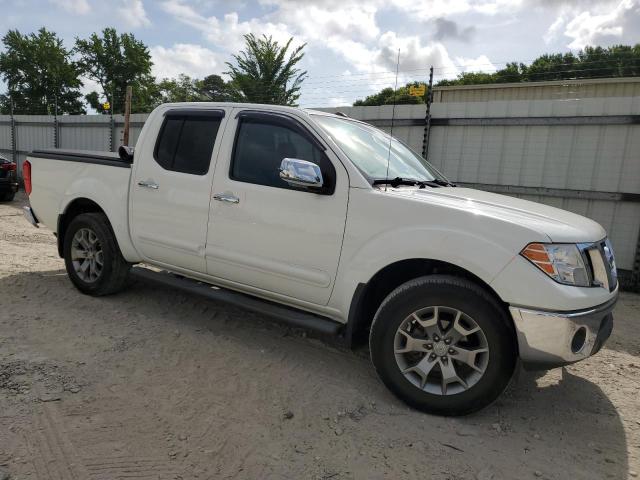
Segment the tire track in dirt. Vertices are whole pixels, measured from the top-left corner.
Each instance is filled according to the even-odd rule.
[[[62,480],[83,480],[88,478],[88,473],[83,464],[63,425],[62,419],[57,407],[48,402],[43,404],[34,412],[35,436],[35,446],[38,454],[34,457],[35,467],[39,477],[43,479]]]

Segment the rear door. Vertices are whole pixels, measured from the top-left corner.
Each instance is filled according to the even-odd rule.
[[[213,195],[206,249],[207,270],[210,275],[263,291],[265,296],[285,296],[297,301],[323,305],[328,302],[336,273],[342,244],[348,201],[348,175],[340,161],[310,130],[304,120],[275,112],[235,109],[229,123],[219,158],[213,185]],[[279,177],[279,166],[284,157],[306,160],[320,165],[328,189],[322,194],[292,188]]]
[[[209,109],[172,109],[165,112],[156,137],[152,131],[148,135],[156,138],[156,142],[146,142],[140,151],[136,151],[132,181],[130,212],[132,237],[136,247],[144,258],[152,262],[204,273],[206,269],[204,253],[210,204],[211,185],[217,152],[225,121],[225,108]]]

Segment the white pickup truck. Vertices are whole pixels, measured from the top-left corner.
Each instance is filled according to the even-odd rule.
[[[604,228],[589,219],[558,209],[518,199],[455,186],[424,159],[397,140],[363,122],[322,112],[267,105],[214,103],[163,104],[150,114],[134,150],[122,147],[119,154],[35,150],[24,163],[23,175],[30,202],[24,214],[36,226],[40,221],[54,231],[71,281],[81,292],[92,295],[113,294],[124,287],[133,264],[143,263],[172,273],[136,267],[139,275],[225,300],[337,337],[352,346],[368,340],[372,362],[383,383],[406,403],[427,412],[456,416],[476,411],[496,399],[506,387],[519,360],[525,368],[546,369],[575,362],[595,354],[610,335],[618,289],[613,253]]]

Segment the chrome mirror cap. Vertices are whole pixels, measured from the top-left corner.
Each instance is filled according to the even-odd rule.
[[[279,171],[280,178],[292,186],[305,187],[322,188],[324,184],[323,177],[319,166],[315,163],[304,160],[292,158],[283,158]]]

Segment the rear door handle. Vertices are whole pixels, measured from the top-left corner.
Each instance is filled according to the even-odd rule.
[[[150,188],[155,190],[159,189],[159,185],[151,181],[139,181],[138,184],[139,186],[147,188]]]
[[[230,193],[218,193],[213,195],[213,199],[219,201],[235,204],[239,204],[239,198]]]

